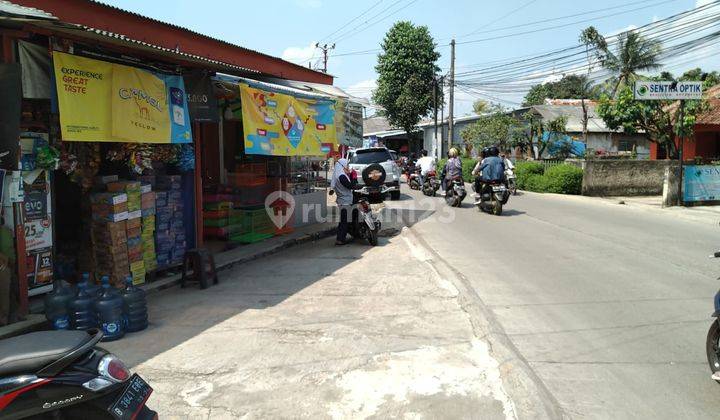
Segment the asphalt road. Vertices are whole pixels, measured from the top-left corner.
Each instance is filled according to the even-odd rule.
[[[640,209],[579,198],[528,194],[511,198],[502,217],[481,213],[468,202],[451,217],[441,198],[437,198],[433,215],[416,223],[412,228],[449,264],[463,274],[567,416],[575,418],[717,418],[720,411],[720,386],[711,380],[705,354],[705,340],[713,305],[712,299],[720,284],[714,279],[720,275],[720,261],[709,260],[708,255],[720,247],[720,228],[710,220],[702,222]],[[400,207],[417,206],[422,196],[412,191],[403,200],[389,205]]]

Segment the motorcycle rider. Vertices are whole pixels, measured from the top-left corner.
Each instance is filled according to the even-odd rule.
[[[448,182],[450,182],[457,177],[462,178],[462,163],[459,157],[458,158],[459,153],[457,149],[453,147],[449,150],[448,155],[448,159],[445,165],[444,170],[445,175],[442,181],[442,187],[444,191],[447,191]]]
[[[505,178],[505,164],[503,159],[499,157],[499,150],[495,145],[487,149],[487,156],[473,168],[473,174],[478,175],[475,180],[475,189],[478,195],[475,204],[479,204],[481,201],[484,188],[486,188],[488,183],[495,182],[504,182]]]
[[[335,166],[330,186],[331,188],[330,195],[336,193],[336,203],[339,209],[340,215],[335,245],[345,245],[350,242],[346,238],[348,231],[348,215],[352,215],[353,219],[357,216],[353,211],[354,199],[353,190],[357,188],[357,174],[354,170],[350,169],[348,160],[343,158],[338,160]]]
[[[421,153],[422,158],[418,159],[417,164],[420,168],[420,175],[419,180],[421,187],[424,183],[425,178],[429,172],[436,170],[436,163],[434,158],[429,156],[427,150],[423,149]]]

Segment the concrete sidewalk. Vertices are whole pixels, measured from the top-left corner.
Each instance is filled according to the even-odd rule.
[[[427,256],[403,231],[395,237],[381,237],[377,248],[360,242],[337,248],[330,238],[298,247],[221,272],[220,284],[205,290],[176,288],[149,297],[151,326],[146,330],[106,344],[156,389],[148,404],[166,418],[363,418],[371,417],[484,418],[516,418],[516,408],[503,388],[498,362],[492,358],[487,343],[474,335],[469,315],[461,308],[457,289],[434,269]]]

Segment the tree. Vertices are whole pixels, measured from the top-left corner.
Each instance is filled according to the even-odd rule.
[[[615,53],[610,50],[604,38],[598,34],[596,37],[587,39],[594,48],[603,67],[613,72],[616,78],[616,82],[611,96],[616,97],[621,85],[630,83],[638,78],[639,72],[660,68],[659,55],[662,49],[659,41],[646,38],[636,31],[622,32],[618,37]]]
[[[385,36],[382,45],[382,51],[378,56],[378,62],[375,68],[378,74],[378,85],[373,94],[373,101],[384,108],[384,114],[392,126],[400,127],[410,134],[415,130],[417,123],[433,109],[433,90],[436,89],[434,82],[435,76],[440,70],[436,63],[440,56],[435,50],[436,45],[426,26],[416,26],[409,22],[402,21],[394,24]]]
[[[589,91],[587,77],[583,75],[568,75],[555,82],[549,82],[532,86],[526,95],[523,102],[524,106],[539,105],[543,104],[546,99],[577,99],[583,96],[593,96],[593,93]]]
[[[478,115],[481,115],[487,112],[490,108],[490,104],[486,101],[481,99],[477,99],[477,100],[473,102],[473,112]]]
[[[583,139],[587,145],[588,137],[588,132],[587,128],[589,119],[588,112],[588,108],[585,100],[589,96],[589,92],[591,87],[590,77],[593,67],[593,56],[592,51],[597,51],[601,48],[605,51],[607,48],[606,41],[594,27],[590,26],[581,32],[579,40],[585,47],[586,57],[588,64],[585,82],[582,86],[581,98]],[[598,56],[596,52],[594,56]]]
[[[460,135],[468,152],[475,148],[481,149],[489,146],[494,145],[503,150],[507,149],[513,138],[513,133],[519,126],[519,122],[501,109],[496,108],[491,114],[483,116],[474,123],[461,131]]]
[[[597,109],[598,114],[610,129],[616,130],[621,128],[628,133],[635,133],[642,131],[648,134],[649,140],[656,143],[666,151],[666,156],[670,158],[676,158],[678,154],[675,138],[676,134],[686,137],[692,137],[696,118],[706,107],[705,101],[691,100],[685,101],[683,120],[678,122],[678,107],[674,105],[672,101],[665,101],[657,100],[651,101],[635,100],[633,90],[626,85],[617,93],[617,98],[613,100],[606,96],[601,99]]]

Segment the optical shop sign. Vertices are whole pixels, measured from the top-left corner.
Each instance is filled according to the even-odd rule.
[[[683,100],[702,99],[702,82],[696,82],[692,81],[688,82],[656,81],[636,81],[634,87],[635,100]]]
[[[54,51],[53,59],[63,141],[88,142],[171,143],[192,143],[192,138],[183,78],[179,76],[159,74],[136,68],[62,53]]]

